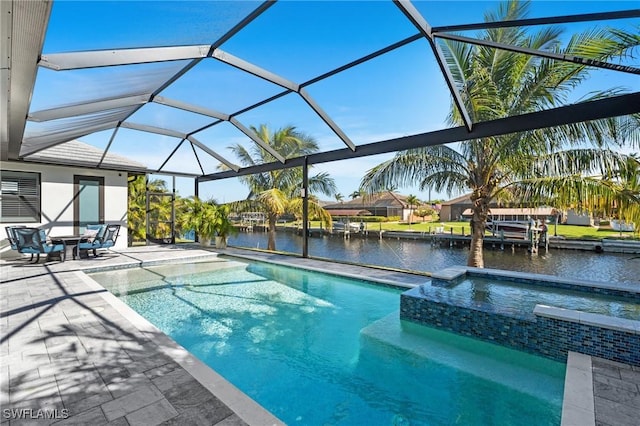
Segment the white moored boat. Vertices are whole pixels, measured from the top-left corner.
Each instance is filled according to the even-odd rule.
[[[486,229],[494,235],[497,236],[502,236],[508,238],[521,238],[525,239],[530,237],[529,232],[530,231],[540,232],[544,230],[536,226],[536,224],[529,221],[501,220],[495,220],[486,222]]]
[[[489,231],[494,232],[504,231],[505,232],[521,232],[525,233],[529,230],[531,226],[528,221],[499,221],[487,221],[486,227]]]
[[[634,223],[628,223],[623,220],[624,221],[615,220],[611,220],[610,225],[612,229],[613,230],[617,231],[630,232],[634,231],[635,229]]]

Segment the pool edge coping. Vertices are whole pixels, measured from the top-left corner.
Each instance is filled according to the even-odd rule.
[[[312,271],[329,275],[348,278],[360,281],[366,281],[386,286],[390,286],[402,290],[410,290],[420,285],[416,284],[403,283],[396,281],[360,275],[353,273],[323,269],[310,265],[306,265],[302,266],[272,259],[264,259],[247,254],[233,253],[218,252],[219,255],[238,258],[258,262],[269,263],[289,268]],[[331,262],[318,259],[309,259],[311,260],[321,262]],[[361,268],[373,269],[366,266],[362,265]],[[430,277],[425,277],[426,281]],[[408,271],[406,274],[411,275]],[[357,265],[349,265],[354,267]]]
[[[592,357],[581,353],[570,351],[568,354],[563,398],[561,426],[596,426],[592,363]]]
[[[570,322],[592,326],[634,334],[640,334],[640,321],[601,314],[569,309],[548,305],[536,304],[533,311],[534,315],[544,317]]]
[[[74,273],[84,284],[97,291],[102,298],[139,331],[144,334],[150,332],[157,334],[157,338],[165,340],[156,346],[160,352],[172,359],[212,394],[231,409],[239,417],[250,425],[269,425],[278,426],[286,424],[218,373],[188,351],[134,310],[90,277],[83,271],[74,271]]]

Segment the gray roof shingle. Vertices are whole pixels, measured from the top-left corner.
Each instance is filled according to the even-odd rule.
[[[24,157],[24,159],[30,161],[43,162],[51,164],[60,164],[73,165],[87,167],[97,167],[103,155],[103,150],[97,148],[77,140],[73,140],[65,143],[59,144],[33,154]],[[120,155],[108,152],[99,168],[128,171],[139,171],[143,172],[148,169],[145,165]]]

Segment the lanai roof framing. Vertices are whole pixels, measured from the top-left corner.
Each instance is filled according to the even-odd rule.
[[[121,128],[176,138],[174,148],[159,167],[145,170],[152,173],[162,172],[173,155],[186,143],[190,145],[198,165],[199,172],[190,174],[204,181],[221,179],[281,168],[340,160],[483,137],[631,114],[640,113],[640,92],[587,102],[486,122],[474,122],[466,110],[458,87],[446,64],[437,39],[451,40],[637,75],[640,69],[636,67],[558,54],[463,36],[454,32],[483,29],[613,20],[640,17],[640,9],[495,22],[488,22],[443,26],[430,26],[426,10],[422,13],[409,1],[392,1],[417,32],[328,71],[299,82],[294,81],[228,52],[221,47],[272,7],[276,1],[264,1],[210,44],[125,48],[41,54],[47,22],[51,13],[51,2],[20,2],[16,0],[2,3],[2,36],[8,35],[12,45],[6,48],[10,53],[7,66],[3,65],[2,83],[3,107],[8,118],[2,125],[2,159],[24,159],[45,149],[98,131],[114,129],[104,151],[103,160]],[[426,40],[463,122],[463,126],[368,143],[357,143],[307,90],[310,86],[420,40]],[[39,56],[38,66],[59,72],[82,69],[123,67],[139,64],[185,63],[175,71],[159,77],[156,85],[141,93],[116,93],[112,96],[28,112],[36,77],[35,70],[28,60]],[[305,158],[287,159],[259,138],[237,117],[290,94],[295,94],[337,137],[346,148],[325,150]],[[161,93],[184,77],[202,61],[218,61],[274,85],[279,91],[239,109],[220,112],[208,106],[169,97]],[[222,123],[228,123],[253,142],[269,152],[277,161],[243,168],[204,142],[204,131]],[[131,121],[134,114],[150,105],[157,105],[205,117],[210,121],[185,131],[169,126],[160,127]],[[25,118],[34,123],[55,122],[60,124],[51,132],[24,137]],[[216,173],[205,173],[199,150],[223,164],[230,170]]]

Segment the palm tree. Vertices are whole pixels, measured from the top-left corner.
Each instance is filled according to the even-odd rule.
[[[128,203],[127,222],[130,244],[135,240],[144,240],[146,237],[146,196],[145,175],[137,175],[129,178],[128,187]]]
[[[353,200],[359,197],[364,197],[365,193],[364,192],[360,190],[355,190],[357,191],[354,191],[348,196]]]
[[[146,232],[147,214],[148,213],[153,223],[150,226],[151,233],[156,236],[169,236],[171,232],[171,199],[167,196],[159,196],[155,194],[167,193],[166,182],[161,179],[155,179],[147,182],[145,175],[139,175],[128,181],[128,211],[127,216],[129,239],[131,244],[135,240],[139,241],[147,238]],[[149,199],[150,211],[147,212],[147,191],[151,193]]]
[[[473,207],[471,248],[467,264],[483,268],[484,263],[482,250],[485,226],[491,201],[511,199],[537,203],[553,199],[564,205],[574,203],[588,209],[600,193],[613,195],[602,179],[588,179],[593,174],[605,175],[625,162],[627,157],[606,148],[626,139],[635,144],[640,143],[639,116],[627,116],[501,136],[465,141],[456,146],[429,146],[397,153],[393,158],[371,169],[362,180],[360,188],[373,192],[392,185],[409,186],[418,183],[420,190],[432,187],[438,191],[469,191]],[[451,41],[442,44],[449,69],[456,81],[468,112],[475,123],[556,107],[562,104],[571,90],[587,78],[588,72],[585,66]],[[484,30],[477,38],[534,49],[601,60],[624,56],[640,44],[640,36],[619,31],[592,29],[571,38],[565,47],[561,47],[561,29],[545,28],[533,33],[515,27]],[[496,13],[487,15],[488,22],[526,18],[530,3],[513,0],[502,4]],[[448,120],[450,124],[459,125],[463,122],[458,110],[452,105]],[[591,94],[588,100],[620,93],[620,88]]]
[[[615,204],[619,218],[634,223],[637,231],[640,231],[640,156],[636,153],[630,155],[625,166],[619,170],[610,180],[614,189],[616,195]]]
[[[602,177],[603,182],[611,191],[598,198],[600,205],[600,211],[607,216],[616,216],[620,221],[635,223],[637,228],[640,223],[640,159],[637,153],[629,155],[625,164],[615,170],[609,175]]]
[[[364,191],[360,189],[354,191],[350,194],[350,198],[353,200],[359,197],[360,197],[361,201],[362,210],[364,210],[366,197],[367,193]]]
[[[303,177],[301,168],[288,168],[240,177],[241,181],[249,187],[249,193],[247,198],[244,202],[236,203],[237,208],[250,205],[256,206],[267,214],[269,230],[268,235],[268,250],[276,250],[276,222],[278,216],[287,212],[301,215],[303,200],[298,196],[302,185]],[[293,158],[311,154],[319,150],[317,143],[309,136],[298,131],[292,126],[284,127],[271,132],[267,126],[263,124],[256,128],[252,126],[251,130],[263,141],[286,158]],[[249,150],[239,144],[229,147],[235,153],[242,165],[249,166],[277,161],[269,152],[256,144]],[[308,178],[309,192],[317,192],[330,196],[336,193],[336,187],[333,179],[329,177],[327,173],[321,173]],[[327,228],[331,229],[331,217],[313,198],[309,197],[309,213],[313,216],[319,217]]]
[[[177,230],[182,233],[190,231],[194,231],[198,236],[201,243],[208,245],[210,241],[215,235],[215,226],[217,218],[217,204],[215,200],[201,200],[198,196],[193,196],[188,198],[182,199],[177,208],[178,212],[176,223]]]
[[[419,205],[420,202],[419,202],[418,198],[414,195],[410,194],[406,199],[406,201],[409,206],[410,211],[409,222],[409,228],[411,228],[411,221],[413,214],[414,207]]]
[[[342,202],[344,198],[344,196],[340,193],[336,193],[334,196],[337,202],[342,203]]]

